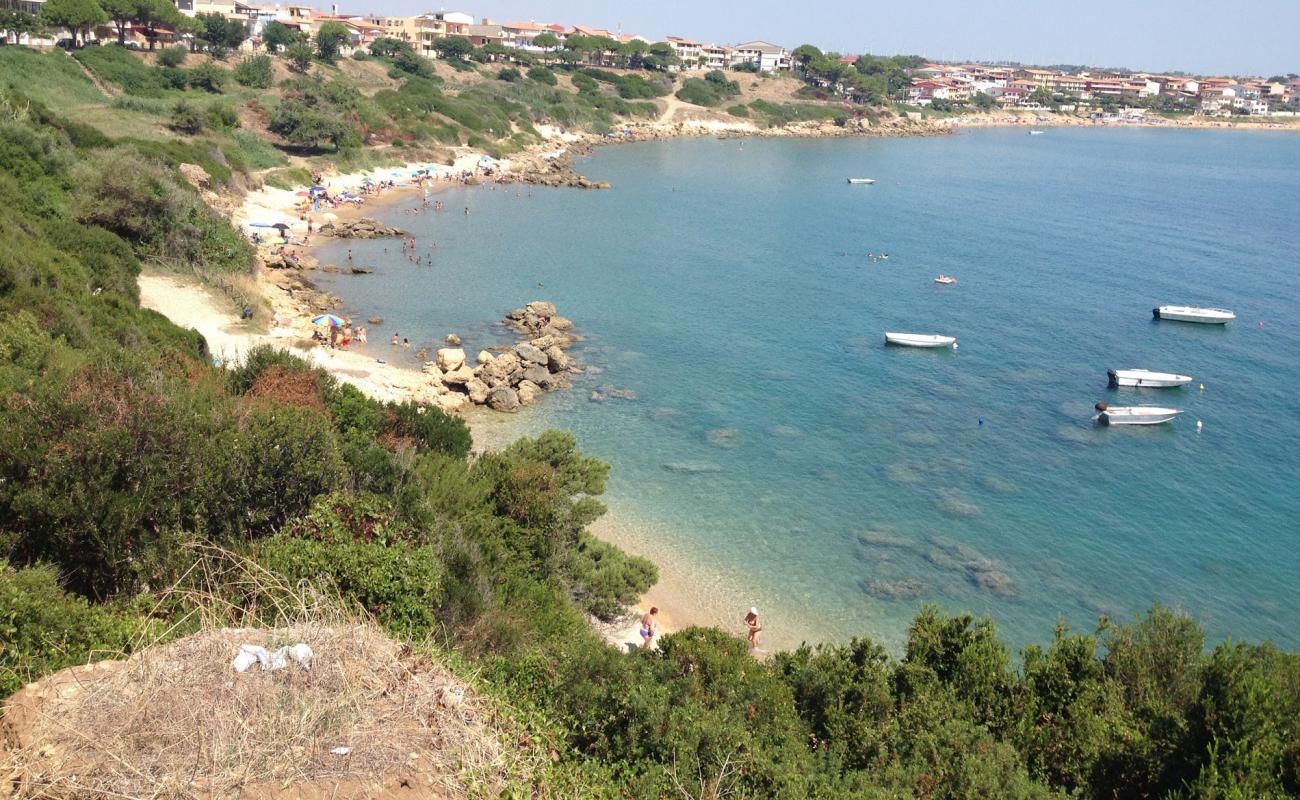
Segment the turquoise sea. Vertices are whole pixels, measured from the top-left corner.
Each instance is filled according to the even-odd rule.
[[[529,299],[551,299],[587,338],[574,355],[601,370],[498,427],[503,437],[557,426],[575,432],[584,450],[611,462],[612,537],[660,562],[667,581],[735,626],[750,604],[763,608],[772,646],[867,634],[896,647],[922,602],[992,616],[1013,645],[1047,641],[1058,619],[1089,630],[1100,614],[1125,620],[1159,602],[1194,613],[1213,638],[1267,639],[1300,649],[1300,140],[1288,133],[1057,128],[1031,138],[1023,130],[985,129],[942,138],[867,140],[689,140],[606,147],[578,165],[585,175],[613,183],[610,192],[480,187],[442,192],[448,212],[411,215],[394,206],[380,216],[413,232],[433,266],[408,263],[393,242],[352,242],[356,260],[378,268],[372,276],[326,276],[353,315],[386,317],[371,333],[370,353],[395,360],[413,357],[386,344],[393,331],[431,348],[455,330],[470,351],[511,338],[492,323]],[[1149,429],[1097,429],[1091,419],[1096,401],[1170,403],[1188,412],[1172,425]],[[1190,390],[1109,390],[1105,370],[1132,366],[1194,375]],[[1231,307],[1239,318],[1227,328],[1152,321],[1151,308],[1165,303]],[[884,348],[885,330],[946,333],[959,337],[956,352]],[[589,399],[601,385],[629,389],[636,399]],[[321,259],[342,263],[347,245],[334,245]],[[873,176],[875,186],[848,186],[848,176]],[[960,279],[954,287],[931,282],[940,272]]]

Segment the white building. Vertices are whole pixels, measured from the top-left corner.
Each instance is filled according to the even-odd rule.
[[[791,63],[791,57],[789,51],[782,47],[768,42],[756,41],[734,46],[731,51],[730,64],[733,68],[742,64],[753,64],[762,72],[770,72],[790,69]]]

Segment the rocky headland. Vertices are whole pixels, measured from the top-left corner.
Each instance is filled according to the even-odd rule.
[[[513,413],[536,402],[542,394],[571,386],[570,376],[583,371],[565,351],[581,338],[573,333],[573,322],[557,313],[554,303],[534,301],[507,314],[503,322],[522,336],[522,340],[510,347],[479,351],[471,366],[457,334],[450,334],[445,341],[450,346],[437,350],[434,359],[425,363],[422,371],[431,379],[417,398],[448,412],[460,412],[476,406],[486,407],[499,412]]]

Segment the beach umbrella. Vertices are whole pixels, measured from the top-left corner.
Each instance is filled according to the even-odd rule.
[[[310,193],[306,191],[300,191],[295,193],[296,196],[305,198],[310,196]]]
[[[345,327],[346,322],[339,317],[331,314],[324,314],[311,319],[313,325],[324,325],[331,328]]]
[[[269,226],[275,228],[282,230],[286,230],[290,228],[288,224],[281,222],[279,222]]]
[[[309,195],[323,194],[328,191],[323,187],[317,186],[313,186],[309,191]]]
[[[337,214],[331,212],[327,212],[322,215],[325,220],[330,221],[334,221],[338,219]]]

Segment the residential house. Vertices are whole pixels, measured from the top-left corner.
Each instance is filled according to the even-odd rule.
[[[1049,70],[1045,70],[1029,68],[1024,68],[1016,71],[1014,75],[1015,78],[1030,81],[1036,85],[1046,88],[1050,88],[1052,81],[1057,77],[1058,73]]]
[[[673,49],[675,55],[681,62],[683,68],[688,69],[700,66],[702,59],[703,43],[688,39],[672,36],[667,36],[664,41]]]
[[[713,44],[706,44],[701,47],[701,55],[702,67],[709,70],[722,70],[727,69],[730,65],[730,48]]]
[[[1004,106],[1018,106],[1025,102],[1032,93],[1033,89],[1022,85],[1007,85],[1009,86],[995,87],[990,91],[998,104]]]
[[[484,20],[483,24],[468,25],[466,34],[473,45],[481,47],[488,44],[507,45],[509,38],[501,25],[491,24],[489,20]]]
[[[732,46],[731,59],[731,64],[733,68],[741,64],[754,64],[760,72],[769,72],[789,70],[791,66],[791,57],[789,51],[778,45],[762,41],[754,41]]]
[[[937,81],[923,80],[912,85],[907,92],[907,102],[912,105],[929,106],[935,100],[950,100],[950,87]]]
[[[541,24],[534,22],[510,22],[502,25],[503,32],[507,39],[507,45],[520,49],[536,52],[540,52],[545,49],[532,44],[534,39],[544,33],[549,33],[555,36],[558,40],[563,41],[566,35],[564,26],[555,24]]]

